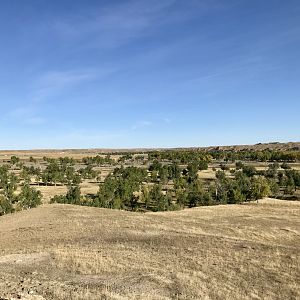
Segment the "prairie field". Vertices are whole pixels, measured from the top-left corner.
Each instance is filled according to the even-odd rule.
[[[0,299],[300,299],[300,203],[267,198],[256,202],[234,205],[224,205],[209,207],[202,207],[172,212],[142,213],[58,204],[45,204],[33,209],[0,217]]]

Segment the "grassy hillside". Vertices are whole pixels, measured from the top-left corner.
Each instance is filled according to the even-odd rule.
[[[43,205],[34,209],[0,217],[0,298],[47,299],[300,299],[299,281],[300,275],[300,203],[267,199],[256,203],[187,209],[183,211],[141,214],[114,210],[66,205]]]

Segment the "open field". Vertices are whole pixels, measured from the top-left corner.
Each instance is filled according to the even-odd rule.
[[[119,149],[102,149],[104,148],[96,149],[51,149],[29,150],[0,150],[0,160],[8,159],[13,155],[20,157],[21,160],[27,160],[31,156],[37,159],[42,159],[44,156],[53,158],[64,157],[68,156],[77,159],[81,159],[86,156],[95,156],[99,154],[116,153],[126,152],[137,153],[152,151],[167,150],[212,150],[217,149],[227,151],[254,150],[260,151],[268,149],[271,150],[300,150],[300,142],[278,143],[261,143],[253,145],[242,145],[220,146],[199,147],[179,148],[141,148]]]
[[[174,212],[148,213],[144,214],[113,210],[66,205],[43,205],[34,209],[0,217],[0,297],[4,298],[45,299],[300,299],[300,203],[268,199],[256,203],[195,208]]]

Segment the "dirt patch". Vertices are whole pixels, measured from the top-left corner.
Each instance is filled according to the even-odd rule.
[[[50,258],[50,254],[48,253],[32,253],[28,254],[12,254],[1,256],[0,257],[0,264],[9,264],[7,263],[13,264],[17,264],[21,265],[32,264],[38,263],[46,260]]]

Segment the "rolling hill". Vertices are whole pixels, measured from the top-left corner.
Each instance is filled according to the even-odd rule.
[[[67,205],[43,205],[34,209],[0,217],[0,295],[1,299],[247,299],[299,299],[300,295],[299,281],[300,271],[299,259],[300,247],[300,203],[267,199],[256,203],[187,209],[182,211],[140,214],[122,211]]]

